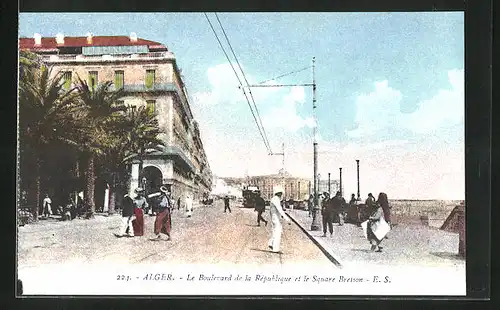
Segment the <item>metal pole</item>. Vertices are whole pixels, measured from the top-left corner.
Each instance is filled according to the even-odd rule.
[[[316,180],[317,176],[317,136],[316,138],[317,131],[316,108],[316,93],[315,70],[315,56],[312,60],[313,88],[313,118],[314,122],[313,133],[313,165],[314,187],[314,207],[313,218],[311,226],[311,230],[314,231],[320,230],[319,215],[319,209]]]
[[[359,160],[356,160],[357,166],[357,197],[358,201],[361,200],[360,193],[360,184],[359,167]]]
[[[342,182],[342,168],[340,167],[339,169],[340,173],[339,186],[340,188],[339,189],[341,196],[342,197],[343,197]]]
[[[331,174],[329,171],[328,176],[328,192],[331,196]]]
[[[298,200],[300,201],[301,200],[300,195],[300,181],[298,181]]]

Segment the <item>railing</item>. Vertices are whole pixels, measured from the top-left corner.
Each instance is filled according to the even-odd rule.
[[[151,52],[149,53],[135,54],[95,55],[71,54],[65,54],[43,55],[41,59],[52,62],[77,61],[93,61],[100,60],[104,61],[117,60],[123,60],[146,59],[175,59],[173,53],[169,52]]]

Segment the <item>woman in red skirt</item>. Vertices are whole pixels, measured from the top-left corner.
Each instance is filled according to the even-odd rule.
[[[165,186],[161,186],[160,189],[161,195],[159,199],[158,211],[155,222],[154,229],[155,237],[151,240],[161,240],[161,233],[167,235],[167,241],[171,239],[170,230],[171,232],[171,211],[172,205],[170,196],[170,192],[168,190]]]
[[[133,227],[135,236],[143,236],[144,232],[144,218],[143,214],[144,214],[143,210],[148,208],[148,204],[146,199],[144,195],[144,190],[140,188],[136,188],[135,193],[138,195],[135,197],[134,204],[135,205],[134,212],[135,218],[132,222]]]

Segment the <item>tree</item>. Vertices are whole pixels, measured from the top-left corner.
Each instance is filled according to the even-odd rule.
[[[116,186],[121,172],[126,171],[126,165],[133,158],[138,156],[141,162],[139,171],[142,171],[142,164],[144,155],[148,149],[153,149],[160,150],[164,143],[159,137],[162,132],[159,127],[159,124],[155,114],[150,112],[147,108],[141,106],[135,109],[128,108],[126,112],[117,117],[110,128],[108,139],[107,147],[105,151],[104,161],[107,165],[110,177],[110,200],[109,209],[111,214],[114,211],[116,198]]]
[[[85,115],[84,119],[88,126],[89,130],[81,146],[87,162],[85,171],[86,195],[87,203],[90,208],[90,217],[95,213],[95,199],[94,195],[95,183],[95,162],[96,156],[103,156],[106,149],[110,147],[110,143],[113,143],[109,136],[109,131],[120,112],[125,111],[127,107],[117,102],[124,94],[122,89],[116,90],[112,90],[113,83],[109,81],[96,85],[93,84],[89,87],[88,83],[77,76],[77,81],[76,90],[78,94],[82,109]]]
[[[52,74],[52,69],[42,63],[36,55],[32,53],[21,51],[19,63],[21,76],[19,82],[19,139],[21,153],[20,160],[20,166],[34,162],[36,192],[33,213],[34,219],[37,220],[41,202],[41,168],[43,161],[43,157],[50,145],[57,142],[72,145],[76,144],[74,137],[79,128],[75,121],[74,114],[76,107],[73,89],[64,89],[62,74]]]

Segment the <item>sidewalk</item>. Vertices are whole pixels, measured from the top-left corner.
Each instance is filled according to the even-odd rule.
[[[362,228],[352,224],[339,225],[334,223],[333,238],[327,231],[327,237],[323,237],[321,217],[320,221],[321,231],[311,231],[312,217],[308,217],[308,212],[303,210],[288,210],[287,213],[292,220],[304,230],[307,235],[321,248],[328,253],[343,267],[349,267],[373,265],[379,266],[424,267],[453,267],[465,270],[465,259],[459,258],[458,253],[459,235],[439,230],[435,228],[421,225],[410,225],[400,224],[394,227],[388,235],[388,239],[382,240],[383,253],[370,252],[370,246],[364,235]]]

